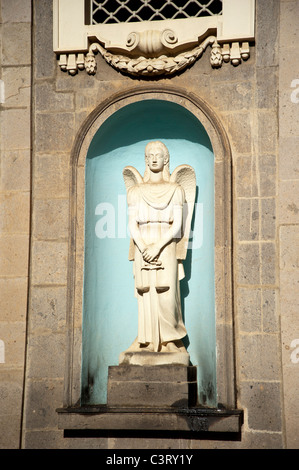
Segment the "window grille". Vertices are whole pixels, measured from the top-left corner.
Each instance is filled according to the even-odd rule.
[[[102,24],[145,21],[150,21],[208,16],[217,15],[222,13],[222,0],[151,0],[105,0],[101,1],[97,0],[91,0],[91,24]]]

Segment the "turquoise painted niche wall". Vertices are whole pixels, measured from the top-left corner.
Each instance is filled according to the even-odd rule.
[[[159,100],[147,100],[126,106],[107,119],[97,132],[92,141],[86,158],[85,229],[85,257],[84,268],[81,400],[82,404],[106,404],[108,365],[118,365],[119,354],[131,345],[137,334],[137,302],[134,296],[134,284],[132,270],[132,263],[128,261],[129,237],[127,222],[126,190],[122,175],[123,168],[128,164],[135,167],[144,174],[144,147],[149,140],[162,140],[170,151],[170,172],[179,164],[187,163],[195,169],[197,181],[196,205],[193,219],[190,249],[184,264],[186,276],[181,282],[181,294],[184,319],[188,334],[184,341],[190,355],[191,363],[198,366],[199,403],[212,407],[216,406],[216,358],[214,268],[214,156],[209,138],[203,126],[193,114],[175,103]]]

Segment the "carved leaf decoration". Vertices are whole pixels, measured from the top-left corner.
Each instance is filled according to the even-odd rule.
[[[159,59],[154,61],[153,61],[152,65],[158,70],[163,70],[163,69],[165,65],[165,61],[164,61],[160,59],[159,61]]]
[[[90,66],[86,68],[88,73],[94,73],[96,66],[93,53],[100,52],[106,61],[115,68],[120,71],[134,75],[143,75],[152,76],[166,74],[170,74],[183,69],[194,62],[203,52],[207,46],[215,41],[215,36],[209,36],[198,46],[189,51],[181,53],[176,56],[170,56],[162,55],[158,57],[148,58],[141,56],[137,58],[133,58],[128,56],[113,54],[104,49],[99,43],[93,43],[89,48],[89,54]]]

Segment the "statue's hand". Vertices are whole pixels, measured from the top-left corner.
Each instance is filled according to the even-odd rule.
[[[160,246],[159,246],[156,244],[151,244],[146,247],[142,254],[143,255],[143,259],[147,262],[151,262],[158,258],[159,254],[161,250]]]

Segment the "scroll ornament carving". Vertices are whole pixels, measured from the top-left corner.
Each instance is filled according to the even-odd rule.
[[[95,55],[100,52],[106,62],[119,71],[134,76],[145,76],[150,77],[174,74],[181,71],[194,63],[204,52],[209,44],[211,48],[210,62],[212,67],[217,68],[221,67],[224,62],[230,62],[235,66],[240,64],[242,60],[247,60],[249,57],[249,43],[246,42],[242,43],[235,42],[231,44],[224,44],[220,45],[217,41],[216,36],[208,36],[197,46],[190,48],[186,45],[186,50],[176,54],[172,52],[172,48],[177,44],[177,36],[174,31],[167,29],[162,32],[152,30],[141,32],[131,32],[127,39],[125,55],[108,51],[105,47],[98,42],[93,42],[89,47],[88,51],[83,58],[83,54],[69,54],[69,56],[61,56],[59,64],[62,70],[66,70],[72,75],[76,74],[78,70],[85,69],[88,74],[92,75],[96,73],[97,67]]]
[[[166,74],[172,74],[181,70],[190,65],[201,56],[208,44],[215,42],[215,37],[209,37],[198,46],[189,51],[184,52],[173,56],[161,55],[156,58],[149,58],[142,56],[136,57],[132,57],[121,55],[115,55],[106,51],[100,44],[97,43],[91,44],[85,65],[87,73],[92,74],[96,73],[96,63],[94,53],[96,51],[100,52],[107,62],[115,68],[121,71],[137,76],[137,75],[152,76]]]

